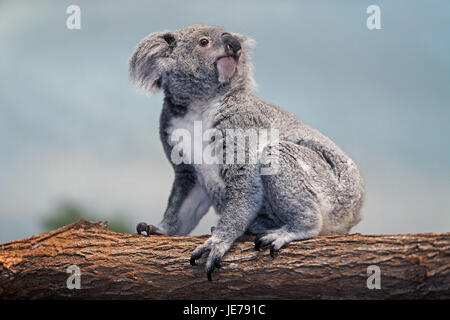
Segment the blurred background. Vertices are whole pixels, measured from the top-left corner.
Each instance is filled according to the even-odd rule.
[[[104,1],[4,1],[0,2],[0,242],[26,237],[84,218],[95,220],[109,220],[112,229],[132,233],[137,222],[144,221],[156,224],[161,220],[174,176],[159,143],[158,121],[163,95],[148,96],[136,90],[128,80],[128,60],[139,40],[151,32],[174,29],[196,23],[225,26],[230,31],[249,35],[258,42],[254,52],[255,77],[259,96],[288,110],[335,141],[359,165],[368,187],[362,222],[351,231],[370,234],[379,233],[449,232],[450,225],[450,1],[260,1]],[[81,7],[81,30],[70,30],[66,27],[67,7],[73,3]],[[381,7],[381,30],[368,30],[366,8],[373,3]],[[192,234],[208,233],[217,216],[209,211]]]

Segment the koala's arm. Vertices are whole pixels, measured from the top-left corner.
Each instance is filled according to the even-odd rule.
[[[195,227],[203,216],[208,210],[210,206],[210,201],[207,195],[196,179],[194,169],[188,165],[180,165],[175,168],[175,177],[165,213],[162,221],[158,226],[165,234],[172,235],[185,235],[190,233]]]
[[[158,226],[165,234],[172,235],[185,235],[190,233],[209,209],[211,202],[204,189],[199,182],[193,165],[189,164],[175,164],[171,159],[172,147],[168,144],[169,136],[167,129],[174,114],[173,115],[170,102],[165,98],[160,119],[160,137],[165,154],[174,169],[175,177],[172,187],[167,206],[163,219]]]

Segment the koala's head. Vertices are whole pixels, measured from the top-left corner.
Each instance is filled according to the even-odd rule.
[[[150,34],[139,43],[130,61],[130,76],[137,86],[149,91],[156,92],[162,88],[164,92],[174,103],[185,105],[195,101],[207,101],[222,95],[235,88],[250,88],[255,84],[252,75],[252,66],[250,55],[254,41],[247,37],[227,31],[221,27],[198,25],[193,25],[172,32],[168,31]]]

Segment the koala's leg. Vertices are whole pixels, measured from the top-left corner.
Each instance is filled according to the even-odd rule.
[[[255,167],[250,165],[239,168],[230,168],[223,177],[223,181],[226,186],[226,195],[220,205],[220,211],[219,213],[220,217],[217,225],[213,231],[211,237],[203,244],[197,247],[193,252],[190,261],[191,265],[195,265],[195,260],[201,257],[204,253],[209,252],[206,264],[206,270],[207,276],[210,281],[213,270],[220,267],[220,261],[236,239],[242,236],[257,214],[262,204],[263,194],[261,179]]]
[[[270,253],[273,258],[274,253],[292,241],[307,239],[319,235],[323,226],[323,212],[329,209],[330,192],[335,184],[335,177],[330,169],[317,153],[308,148],[284,141],[279,143],[279,171],[275,174],[262,176],[262,179],[266,197],[269,202],[274,214],[282,223],[280,227],[260,234],[255,238],[255,249],[270,245]]]
[[[196,178],[194,169],[191,167],[186,167],[182,170],[176,170],[175,177],[164,218],[158,226],[165,234],[172,235],[184,235],[188,234],[193,230],[200,220],[208,210],[211,204],[210,200],[203,187],[198,182]]]
[[[270,230],[276,229],[283,225],[285,225],[272,213],[274,212],[265,198],[262,206],[256,217],[249,227],[246,231],[246,234],[253,235],[258,235],[266,232]]]

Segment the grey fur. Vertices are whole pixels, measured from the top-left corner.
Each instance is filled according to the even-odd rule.
[[[242,52],[234,72],[230,79],[220,79],[216,58],[225,52],[222,35],[226,30],[219,27],[193,25],[171,32],[154,33],[143,39],[136,49],[130,61],[130,75],[137,85],[149,91],[163,89],[165,96],[160,122],[160,136],[165,152],[175,171],[175,178],[167,209],[159,228],[168,235],[189,234],[212,204],[220,217],[211,237],[193,251],[191,264],[204,253],[209,252],[206,267],[209,280],[214,267],[219,267],[221,259],[236,239],[246,232],[257,234],[256,247],[270,245],[272,254],[293,240],[305,239],[320,235],[348,233],[351,228],[360,221],[360,210],[363,202],[364,186],[362,176],[353,161],[328,138],[279,107],[262,101],[250,91],[254,85],[250,55],[254,40],[238,34],[229,33],[241,43]],[[279,171],[272,175],[261,175],[261,163],[251,164],[220,164],[214,165],[176,164],[171,161],[172,144],[169,135],[175,127],[188,127],[195,118],[224,133],[226,129],[275,128],[279,130]],[[204,48],[198,44],[201,37],[210,38],[210,45]],[[272,146],[268,145],[265,150],[270,156]]]

